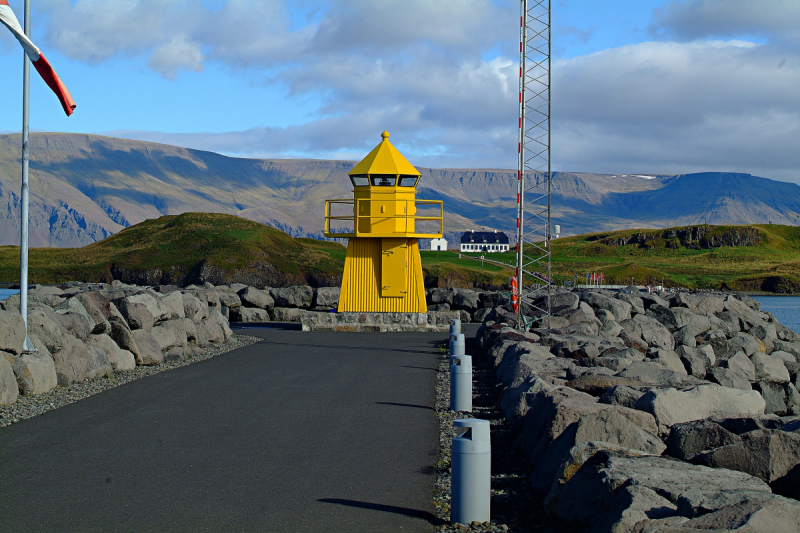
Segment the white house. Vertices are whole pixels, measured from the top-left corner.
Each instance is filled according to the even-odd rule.
[[[430,247],[431,251],[447,251],[447,240],[444,238],[438,238],[436,239],[431,239]]]
[[[492,232],[476,232],[472,230],[463,233],[460,244],[460,252],[486,252],[490,253],[505,252],[509,251],[510,247],[508,236],[505,233],[496,231]]]

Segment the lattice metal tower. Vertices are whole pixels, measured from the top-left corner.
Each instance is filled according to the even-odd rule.
[[[528,329],[537,318],[543,326],[549,327],[550,307],[550,296],[552,292],[550,230],[551,226],[550,199],[552,174],[550,164],[551,11],[551,0],[521,0],[520,76],[518,188],[518,235],[516,275],[519,294],[520,316],[520,329]]]

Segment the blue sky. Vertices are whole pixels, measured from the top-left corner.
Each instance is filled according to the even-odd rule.
[[[33,72],[31,125],[34,130],[108,134],[251,157],[359,158],[376,143],[383,128],[412,161],[422,166],[466,168],[510,168],[515,166],[519,2],[483,0],[341,0],[296,2],[269,0],[33,0],[33,36],[72,93],[78,106],[72,117],[64,117],[54,96]],[[675,173],[712,170],[748,172],[774,179],[800,182],[800,29],[800,3],[795,0],[553,0],[553,165],[555,170],[610,173]],[[0,65],[7,99],[0,117],[0,131],[19,131],[21,119],[21,49],[8,32],[0,32]],[[10,0],[10,4],[21,19],[23,0]]]

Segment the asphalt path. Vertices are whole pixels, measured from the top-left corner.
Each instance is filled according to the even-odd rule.
[[[434,409],[438,344],[447,341],[444,333],[331,333],[276,329],[246,329],[238,332],[261,337],[261,342],[201,362],[135,381],[0,430],[0,531],[85,532],[292,531],[359,532],[434,531],[432,497],[438,448],[438,424]]]

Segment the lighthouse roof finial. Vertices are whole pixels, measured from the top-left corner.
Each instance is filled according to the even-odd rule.
[[[361,161],[348,173],[349,175],[378,174],[401,175],[412,175],[421,176],[420,172],[396,149],[388,139],[390,135],[387,130],[381,134],[382,141]]]

